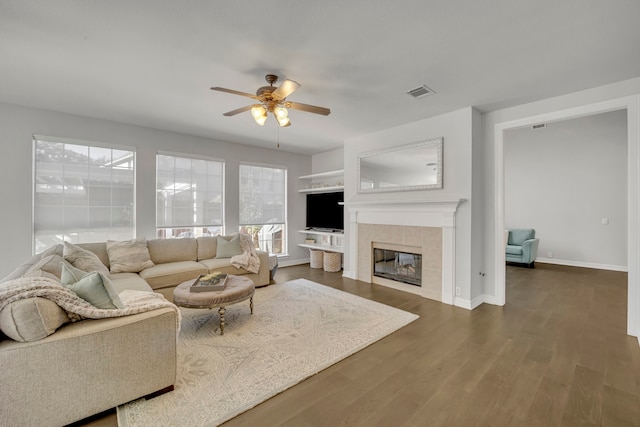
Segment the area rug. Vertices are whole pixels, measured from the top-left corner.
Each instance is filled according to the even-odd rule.
[[[217,426],[373,343],[418,318],[416,315],[303,279],[297,279],[257,290],[254,299],[254,314],[250,316],[249,301],[227,307],[225,334],[220,337],[217,310],[182,309],[183,318],[178,347],[178,377],[173,391],[149,400],[143,399],[118,407],[118,422],[120,427],[151,426]]]

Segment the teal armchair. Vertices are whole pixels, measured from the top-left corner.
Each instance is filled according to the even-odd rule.
[[[535,229],[508,229],[509,233],[506,248],[506,261],[521,264],[525,264],[529,267],[533,268],[537,253],[539,243],[539,239],[535,238]]]

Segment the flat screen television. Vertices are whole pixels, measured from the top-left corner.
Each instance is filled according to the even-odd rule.
[[[330,193],[308,193],[306,199],[306,227],[316,229],[344,231],[344,206],[338,203],[344,201],[344,192],[332,192]]]

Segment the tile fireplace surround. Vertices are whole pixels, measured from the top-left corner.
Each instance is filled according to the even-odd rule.
[[[349,256],[352,261],[352,271],[357,280],[383,285],[413,293],[448,304],[453,304],[455,283],[455,214],[459,205],[465,199],[454,199],[442,201],[362,202],[349,202],[345,204],[349,214],[349,242],[358,242],[349,246]],[[374,247],[378,248],[421,253],[423,257],[422,268],[422,286],[418,287],[372,276],[372,251]]]

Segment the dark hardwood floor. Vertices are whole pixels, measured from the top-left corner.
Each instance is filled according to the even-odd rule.
[[[279,268],[275,284],[301,277],[418,314],[420,318],[402,329],[224,424],[225,427],[268,426],[629,426],[640,425],[640,349],[637,339],[626,335],[627,274],[623,273],[536,263],[536,269],[507,266],[507,304],[503,307],[483,305],[472,311],[449,306],[404,292],[343,278],[340,273],[329,273],[304,266]],[[115,414],[111,412],[83,425],[116,426]]]

